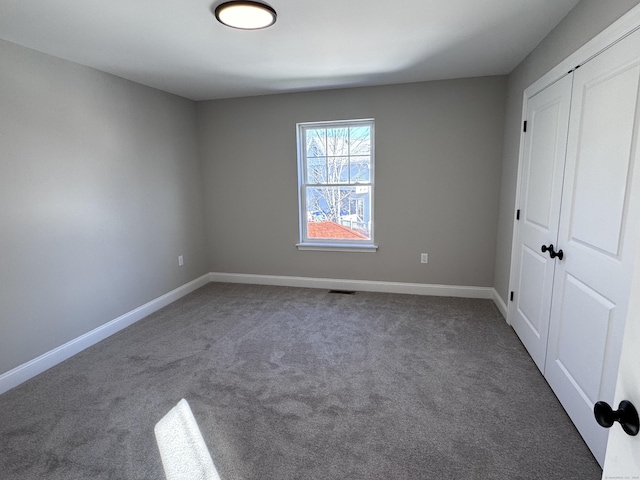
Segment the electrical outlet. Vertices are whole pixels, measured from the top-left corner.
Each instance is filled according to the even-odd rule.
[[[178,258],[178,264],[179,266],[183,266],[184,262],[183,255],[179,255]]]
[[[421,253],[421,263],[426,264],[428,263],[428,254],[426,253]]]

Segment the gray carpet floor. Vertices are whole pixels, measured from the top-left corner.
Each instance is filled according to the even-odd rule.
[[[222,480],[365,479],[560,479],[599,480],[600,468],[519,341],[491,301],[357,292],[353,295],[331,294],[324,290],[211,283],[37,377],[0,396],[0,479],[164,479],[153,427],[182,397],[188,400]]]

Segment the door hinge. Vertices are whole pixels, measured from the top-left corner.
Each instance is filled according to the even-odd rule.
[[[516,220],[519,220],[520,218],[520,209],[517,209],[516,216]]]
[[[527,130],[527,121],[524,121],[523,126],[523,132],[526,132]]]
[[[514,293],[512,290],[510,293],[510,301],[513,301],[514,299]]]

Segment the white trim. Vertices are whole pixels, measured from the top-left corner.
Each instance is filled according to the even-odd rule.
[[[356,245],[352,244],[338,244],[306,243],[300,243],[295,245],[299,251],[329,251],[352,252],[357,252],[374,253],[378,250],[378,245],[364,245],[360,244]]]
[[[506,304],[499,294],[495,288],[493,290],[493,294],[492,299],[494,303],[506,321],[507,320],[508,308]]]
[[[353,251],[365,252],[370,250],[356,249],[361,247],[378,249],[375,245],[375,223],[374,219],[375,201],[375,118],[364,118],[332,121],[310,122],[296,123],[298,188],[299,226],[300,241],[297,245],[298,250]],[[354,126],[365,126],[369,126],[370,148],[370,169],[368,182],[308,184],[308,161],[306,149],[306,131],[314,128],[326,130],[330,127],[347,128]],[[326,239],[308,238],[307,202],[306,191],[307,187],[352,187],[362,186],[370,188],[369,215],[369,239],[338,239]],[[316,248],[320,245],[325,245],[329,248]],[[346,156],[351,159],[350,151]],[[339,241],[340,245],[336,246]]]
[[[205,285],[210,281],[209,273],[198,278],[171,291],[151,301],[56,348],[5,373],[0,376],[0,394],[5,392],[49,369],[89,347],[103,340],[184,296]]]
[[[519,234],[519,221],[516,217],[516,213],[519,208],[522,187],[524,147],[525,141],[525,133],[522,127],[526,118],[529,98],[525,89],[523,97],[522,114],[521,114],[519,147],[515,196],[513,213],[513,223],[511,249],[508,293],[516,290],[515,283],[515,277],[519,260],[518,254],[519,254],[518,246]],[[507,309],[507,313],[505,316],[507,324],[511,325],[512,323],[514,312],[513,308],[509,308],[514,304],[512,302]]]
[[[266,285],[328,289],[335,289],[387,293],[423,295],[489,299],[495,300],[497,293],[493,287],[482,287],[460,286],[425,284],[358,280],[284,276],[245,274],[212,272],[209,279],[213,282],[219,282]]]
[[[557,65],[524,90],[522,111],[520,125],[527,120],[526,116],[529,99],[563,77],[577,66],[582,65],[623,38],[640,28],[640,4],[634,7],[607,28],[593,38],[571,55]],[[517,258],[518,223],[515,219],[515,213],[519,207],[522,177],[522,160],[524,153],[524,133],[520,127],[520,137],[517,172],[517,178],[514,211],[514,224],[512,234],[512,243],[510,263],[509,286],[509,292],[516,290],[515,283],[515,273]],[[515,311],[511,308],[506,307],[507,324],[511,324]]]

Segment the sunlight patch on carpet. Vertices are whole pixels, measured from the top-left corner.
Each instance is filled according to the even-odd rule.
[[[197,423],[186,400],[182,399],[179,403],[166,414],[155,426],[154,430],[165,474],[167,480],[221,480],[214,465]]]

